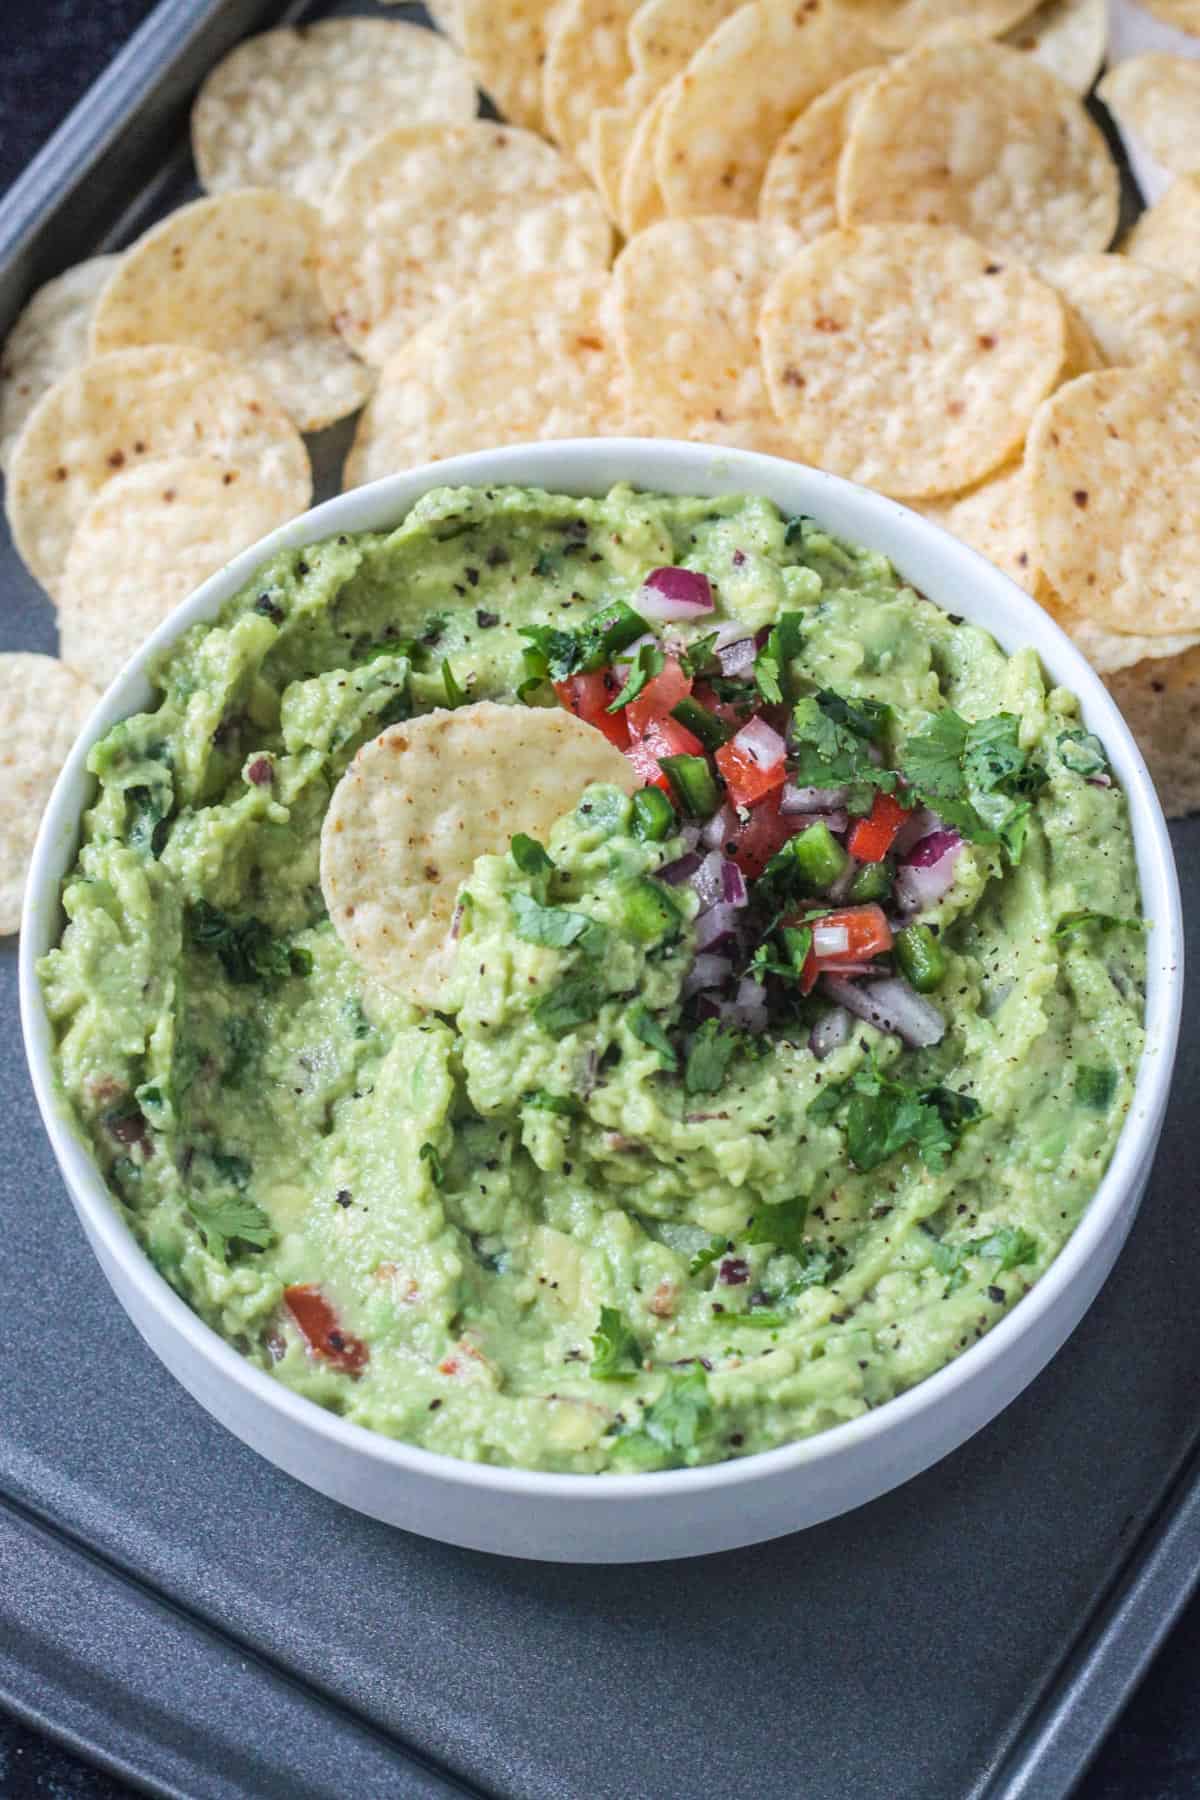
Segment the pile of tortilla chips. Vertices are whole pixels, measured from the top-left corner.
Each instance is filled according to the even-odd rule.
[[[309,505],[313,481],[304,435],[359,414],[342,479],[352,486],[420,462],[506,442],[599,434],[667,435],[761,450],[828,468],[912,504],[990,557],[1051,609],[1119,696],[1175,814],[1200,808],[1200,343],[1200,63],[1156,53],[1118,65],[1100,87],[1119,121],[1141,125],[1176,179],[1119,244],[1120,174],[1087,96],[1106,58],[1105,0],[437,0],[436,31],[388,19],[342,18],[246,40],[208,76],[193,108],[193,153],[206,196],[175,211],[124,252],[72,269],[36,294],[10,336],[0,368],[0,458],[15,543],[58,607],[62,651],[82,696],[103,685],[178,600],[240,550]],[[27,658],[0,660],[0,695],[34,681]],[[1154,9],[1188,30],[1192,0],[1154,0]],[[46,658],[46,705],[58,707],[63,667]],[[26,844],[33,826],[0,818],[0,838]],[[476,116],[480,88],[504,121]]]

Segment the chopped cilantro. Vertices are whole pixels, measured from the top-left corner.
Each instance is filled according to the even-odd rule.
[[[1110,1066],[1094,1066],[1084,1065],[1078,1069],[1075,1081],[1075,1094],[1080,1104],[1088,1109],[1104,1112],[1109,1108],[1116,1089],[1117,1077],[1116,1070]]]
[[[713,1416],[706,1375],[699,1363],[684,1372],[668,1374],[666,1388],[643,1414],[642,1429],[659,1447],[670,1452],[684,1451],[695,1448]]]
[[[547,679],[560,682],[576,672],[593,672],[607,666],[618,653],[649,632],[648,623],[623,601],[615,601],[585,622],[578,632],[565,631],[555,627],[538,625],[519,627],[520,634],[528,640],[536,657],[527,661],[527,684]]]
[[[526,894],[518,892],[510,895],[509,902],[514,928],[518,937],[527,942],[563,949],[577,943],[585,953],[596,954],[602,946],[605,929],[588,915],[559,907],[545,906]]]
[[[430,1177],[434,1186],[440,1188],[444,1179],[444,1168],[440,1157],[433,1143],[426,1141],[421,1144],[419,1151],[419,1159],[428,1164]]]
[[[755,1309],[742,1312],[725,1314],[720,1320],[721,1327],[775,1329],[788,1323],[790,1315],[781,1312],[762,1309]]]
[[[852,1164],[867,1173],[904,1148],[914,1147],[929,1169],[940,1170],[970,1124],[981,1116],[979,1104],[971,1097],[936,1085],[922,1089],[885,1076],[873,1059],[846,1080],[829,1086],[809,1108],[810,1116],[819,1119],[840,1118]]]
[[[231,1195],[209,1200],[189,1196],[188,1209],[193,1216],[211,1254],[223,1261],[228,1261],[230,1244],[239,1243],[263,1249],[268,1248],[274,1241],[275,1234],[269,1218],[257,1204],[240,1196]]]
[[[593,1352],[589,1371],[593,1378],[611,1380],[631,1380],[640,1371],[642,1363],[642,1351],[637,1339],[620,1310],[614,1307],[601,1306],[598,1329],[591,1337]]]
[[[638,1040],[657,1053],[666,1069],[671,1073],[678,1069],[678,1056],[669,1038],[661,1025],[643,1004],[639,1003],[629,1012],[628,1021],[631,1030]]]
[[[786,1285],[781,1297],[789,1298],[813,1286],[828,1286],[837,1281],[845,1271],[848,1259],[845,1251],[839,1246],[824,1249],[803,1242],[793,1253],[801,1263],[801,1273]]]
[[[859,790],[850,796],[851,811],[869,810],[871,794],[877,789],[892,792],[897,784],[895,772],[875,765],[871,759],[869,748],[883,732],[891,711],[869,700],[850,702],[828,689],[817,694],[799,700],[793,710],[791,737],[794,755],[794,781],[801,786],[831,787],[849,785]]]
[[[572,1096],[554,1094],[544,1090],[533,1090],[523,1096],[522,1103],[525,1107],[547,1111],[562,1117],[579,1117],[583,1111],[582,1104]]]
[[[251,1173],[251,1165],[246,1159],[234,1153],[213,1150],[209,1154],[209,1158],[221,1179],[240,1191],[244,1191],[249,1181]],[[150,1101],[151,1090],[143,1090],[138,1094],[144,1105]]]
[[[684,1087],[687,1094],[714,1093],[720,1089],[732,1060],[742,1044],[741,1035],[724,1027],[716,1019],[709,1019],[702,1024],[694,1035],[688,1055],[684,1076]]]
[[[556,1038],[566,1036],[578,1026],[596,1018],[606,998],[604,987],[594,976],[582,971],[567,977],[554,988],[537,999],[531,1008],[534,1019],[540,1028]]]
[[[1092,927],[1103,933],[1119,929],[1127,929],[1141,931],[1145,930],[1145,921],[1131,917],[1123,917],[1102,912],[1082,909],[1063,915],[1051,936],[1054,941],[1069,941]]]
[[[969,724],[952,707],[935,714],[923,729],[907,738],[901,758],[903,773],[919,799],[974,842],[1002,845],[1014,865],[1021,859],[1030,816],[1030,800],[1048,780],[1044,767],[1032,761],[1019,744],[1020,721],[1015,714],[1000,713]]]
[[[1103,744],[1097,736],[1081,728],[1061,731],[1055,743],[1060,760],[1067,769],[1084,777],[1090,777],[1108,772],[1108,760]]]
[[[620,711],[641,694],[648,682],[661,674],[665,666],[664,652],[656,644],[646,643],[639,646],[624,685],[614,699],[605,709],[610,714]]]
[[[707,1246],[694,1254],[689,1264],[688,1274],[695,1277],[723,1257],[732,1247],[731,1242],[723,1235],[713,1235]]]
[[[537,876],[554,872],[554,864],[542,844],[535,839],[523,833],[518,833],[511,840],[510,853],[518,869],[527,876]]]
[[[683,673],[696,678],[721,674],[721,665],[715,649],[718,632],[713,632],[695,640],[677,656]]]
[[[447,708],[454,709],[464,704],[468,697],[465,689],[460,685],[455,677],[448,659],[443,658],[441,665],[441,672],[445,694]]]
[[[1005,1272],[1037,1260],[1038,1241],[1021,1227],[1002,1227],[984,1237],[957,1243],[931,1236],[929,1251],[931,1262],[936,1270],[947,1277],[946,1294],[953,1292],[965,1284],[968,1278],[966,1260],[974,1256],[998,1263],[1000,1272]]]
[[[206,901],[200,900],[188,908],[187,921],[192,941],[198,946],[216,953],[229,980],[238,985],[256,983],[268,987],[291,975],[306,975],[312,971],[312,956],[308,951],[292,948],[272,935],[269,926],[254,916],[234,921]]]
[[[756,1213],[747,1231],[746,1241],[751,1244],[770,1244],[782,1251],[800,1254],[803,1247],[802,1235],[808,1212],[808,1199],[802,1195],[781,1203],[765,1206]]]
[[[764,702],[778,704],[790,700],[793,696],[789,665],[802,649],[804,616],[798,612],[784,612],[772,628],[754,663],[754,679]]]

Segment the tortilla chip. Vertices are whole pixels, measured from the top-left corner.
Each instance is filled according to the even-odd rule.
[[[482,120],[461,127],[404,127],[380,137],[345,171],[326,204],[320,272],[326,303],[348,344],[376,366],[393,356],[426,321],[487,281],[540,269],[576,273],[608,267],[613,233],[597,196],[578,167],[532,133]]]
[[[1105,679],[1145,661],[1163,661],[1184,655],[1200,645],[1200,633],[1188,632],[1152,637],[1142,633],[1112,632],[1068,606],[1044,576],[1038,578],[1036,598],[1070,637],[1095,670]]]
[[[625,104],[597,108],[591,117],[586,155],[582,158],[597,187],[601,200],[610,219],[619,224],[621,183],[634,132],[641,116]]]
[[[1097,92],[1124,130],[1132,130],[1151,157],[1173,175],[1200,173],[1200,59],[1155,52],[1130,57],[1106,72]]]
[[[1086,326],[1107,366],[1131,366],[1169,356],[1195,367],[1195,379],[1200,380],[1200,289],[1163,271],[1156,270],[1119,255],[1098,253],[1068,258],[1042,266],[1043,277],[1056,286]]]
[[[95,300],[121,259],[116,256],[99,256],[72,267],[37,290],[13,325],[0,356],[0,470],[6,467],[14,443],[35,404],[51,386],[86,360],[88,331]]]
[[[1142,215],[1121,247],[1123,252],[1135,260],[1200,286],[1200,174],[1179,177],[1159,201]]]
[[[627,29],[639,0],[566,0],[550,21],[543,77],[543,110],[549,132],[565,153],[583,166],[588,166],[592,115],[600,109],[619,105],[632,68],[627,42]]]
[[[958,233],[924,225],[835,231],[804,247],[772,285],[765,300],[760,328],[769,393],[776,414],[795,444],[795,456],[900,498],[945,494],[970,486],[1009,460],[1020,447],[1036,408],[1057,381],[1067,350],[1066,325],[1058,295],[1024,268]]]
[[[32,572],[52,593],[61,577],[73,531],[96,493],[122,470],[149,459],[182,455],[211,456],[279,493],[284,512],[298,515],[311,503],[312,483],[307,453],[298,431],[256,375],[211,352],[180,346],[160,345],[116,352],[95,359],[57,383],[38,403],[13,449],[8,472],[7,504],[15,545]]]
[[[862,96],[875,80],[878,72],[873,66],[845,78],[806,107],[776,145],[766,171],[759,197],[759,218],[765,223],[786,226],[806,243],[837,227],[836,190],[838,166],[850,121]]]
[[[456,0],[456,18],[461,32],[460,43],[481,85],[493,101],[498,111],[513,124],[538,133],[547,129],[541,96],[548,24],[555,9],[553,0]]]
[[[655,146],[665,106],[683,78],[677,77],[662,90],[641,114],[634,128],[622,176],[619,198],[619,222],[626,237],[630,238],[665,216],[665,202],[658,183]]]
[[[1060,386],[1082,374],[1088,373],[1106,366],[1105,361],[1091,333],[1073,307],[1064,298],[1063,305],[1067,328],[1067,355],[1059,380]]]
[[[624,410],[615,348],[607,320],[609,277],[536,274],[488,284],[427,325],[380,371],[379,385],[360,422],[342,479],[347,488],[429,461],[498,444],[609,433],[622,430]]]
[[[1106,684],[1135,737],[1145,759],[1167,818],[1178,818],[1200,810],[1200,647],[1195,647],[1179,657],[1143,661],[1106,679]]]
[[[981,554],[1032,595],[1037,593],[1038,583],[1033,527],[1023,463],[1018,459],[970,490],[944,499],[919,503],[918,511]]]
[[[809,0],[799,8],[790,0],[751,0],[722,23],[663,94],[663,108],[655,142],[656,172],[669,216],[689,216],[724,213],[751,218],[756,212],[759,189],[775,144],[798,113],[834,83],[879,59],[879,49],[834,7],[834,0]]]
[[[277,187],[320,206],[341,169],[377,135],[399,123],[466,122],[477,113],[477,94],[471,69],[446,39],[409,22],[339,17],[304,27],[272,30],[243,41],[209,73],[194,104],[191,126],[193,153],[201,183],[210,193],[248,187]]]
[[[1013,27],[1032,11],[1037,0],[840,0],[845,11],[886,51],[905,51],[929,39],[943,41],[997,36]]]
[[[97,697],[96,691],[55,657],[30,653],[0,654],[0,859],[0,933],[8,935],[19,929],[27,868],[44,808],[67,755]]]
[[[1001,40],[1009,46],[1032,55],[1079,96],[1089,92],[1103,64],[1107,48],[1108,28],[1106,0],[1047,0]]]
[[[1148,11],[1163,22],[1187,33],[1200,36],[1200,0],[1139,0]]]
[[[442,1004],[453,973],[456,947],[450,934],[458,889],[480,854],[504,852],[516,832],[542,840],[591,783],[610,783],[630,794],[639,783],[630,761],[593,727],[563,710],[516,707],[483,701],[452,712],[439,710],[391,727],[362,747],[333,793],[321,835],[321,885],[332,923],[354,959],[383,985],[428,1008]]]
[[[838,211],[844,225],[904,221],[953,226],[1033,262],[1074,252],[1107,249],[1118,220],[1119,177],[1102,135],[1072,91],[1024,53],[994,44],[964,43],[920,49],[890,65],[863,98],[855,114],[838,173]]]
[[[129,250],[96,303],[89,336],[92,356],[153,344],[180,344],[219,352],[255,372],[302,431],[316,431],[362,406],[371,388],[371,372],[352,355],[331,322],[316,277],[322,215],[304,201],[270,188],[250,188],[185,205],[167,216]]]
[[[443,34],[455,45],[461,48],[463,37],[463,27],[460,0],[424,0],[425,9],[428,13],[436,29]],[[384,4],[402,4],[405,0],[384,0]]]
[[[691,59],[723,21],[737,9],[742,0],[646,0],[637,9],[629,25],[628,42],[632,65],[640,84],[639,91],[647,101],[687,66]]]
[[[1110,369],[1087,375],[1061,389],[1039,409],[1026,447],[1039,562],[1068,609],[1110,630],[1163,635],[1200,630],[1200,511],[1194,502],[1200,483],[1200,391],[1180,382],[1174,366],[1168,361],[1135,368]]]
[[[788,455],[791,445],[778,425],[763,383],[757,340],[757,319],[768,284],[801,245],[787,229],[721,217],[659,222],[630,240],[614,266],[617,336],[625,377],[631,429],[634,433],[699,439]]]
[[[260,483],[252,474],[204,457],[162,458],[128,470],[105,485],[84,512],[73,535],[64,570],[59,601],[60,653],[65,663],[103,689],[146,638],[180,602],[233,557],[287,521],[291,514],[279,490]]]

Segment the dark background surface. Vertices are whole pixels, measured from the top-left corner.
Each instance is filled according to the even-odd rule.
[[[0,0],[0,194],[4,190],[150,9],[152,0]],[[1187,1800],[1200,1794],[1200,1605],[1197,1601],[1185,1615],[1081,1787],[1078,1800]],[[114,1800],[130,1791],[82,1764],[0,1713],[0,1800],[61,1800]],[[802,1790],[801,1764],[797,1765],[798,1795]]]

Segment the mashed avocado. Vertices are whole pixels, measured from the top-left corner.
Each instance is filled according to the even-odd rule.
[[[1141,1044],[1144,956],[1127,807],[1069,693],[1047,689],[1033,653],[1012,655],[907,588],[887,563],[755,498],[666,498],[620,489],[585,501],[528,490],[436,490],[394,532],[341,538],[277,556],[212,626],[191,630],[159,670],[159,705],[113,728],[91,754],[99,789],[63,899],[67,926],[41,969],[64,1094],[134,1232],[166,1279],[213,1328],[286,1385],[360,1424],[457,1457],[573,1472],[658,1468],[749,1455],[861,1415],[934,1372],[991,1328],[1053,1261],[1101,1179],[1130,1103]],[[756,946],[731,1000],[695,990],[702,901],[686,871],[705,852],[678,779],[666,814],[604,786],[570,797],[545,845],[519,839],[479,858],[462,895],[455,975],[443,1009],[424,1013],[362,975],[326,917],[317,868],[320,829],[333,789],[361,744],[409,715],[476,698],[555,704],[554,657],[662,564],[708,575],[716,611],[670,628],[708,672],[713,707],[737,710],[737,681],[789,739],[792,781],[842,777],[828,811],[837,851],[824,877],[777,850],[750,887]],[[936,969],[903,965],[941,1027],[909,1038],[831,1009],[837,963],[815,989],[802,976],[855,871],[840,846],[884,792],[916,816],[918,800],[958,844],[950,885],[911,908]],[[727,678],[704,636],[734,623],[757,635],[754,665]],[[662,657],[624,640],[622,677],[654,681]],[[881,914],[899,905],[891,853],[879,861]],[[753,810],[725,815],[744,846]],[[891,951],[869,972],[895,980]]]

